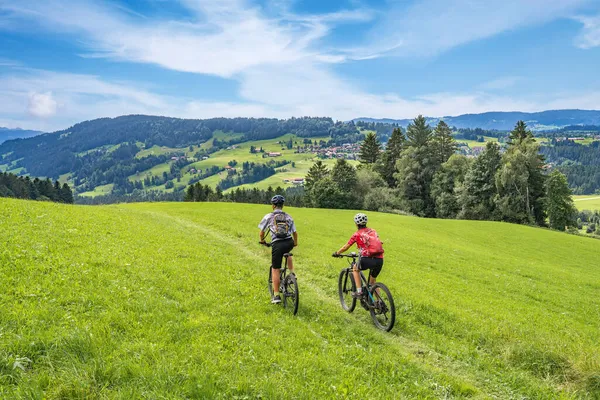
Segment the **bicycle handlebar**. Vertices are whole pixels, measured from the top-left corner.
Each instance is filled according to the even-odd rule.
[[[257,242],[261,245],[267,247],[271,247],[272,244],[267,242]]]
[[[359,257],[359,254],[353,252],[349,254],[338,254],[334,253],[333,252],[332,257],[337,258],[342,258],[344,257],[351,258],[355,259]]]

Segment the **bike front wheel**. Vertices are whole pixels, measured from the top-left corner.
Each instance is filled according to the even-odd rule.
[[[370,313],[374,323],[379,329],[389,332],[394,326],[396,314],[395,311],[395,306],[392,295],[387,287],[382,283],[377,283],[370,288],[370,296],[373,300],[373,304],[370,305]]]
[[[286,277],[284,281],[283,290],[283,298],[284,308],[289,309],[294,316],[297,313],[299,305],[299,292],[297,280],[295,275],[291,274]]]
[[[355,308],[357,299],[352,296],[352,293],[356,290],[353,277],[352,272],[348,267],[340,272],[338,285],[340,302],[343,309],[348,312],[352,312]]]

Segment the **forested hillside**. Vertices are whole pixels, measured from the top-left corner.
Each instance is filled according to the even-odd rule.
[[[219,118],[204,120],[187,120],[174,118],[133,115],[114,118],[105,118],[79,123],[68,129],[27,139],[10,141],[0,145],[0,167],[22,174],[49,177],[55,179],[67,174],[79,192],[86,191],[102,185],[113,184],[126,189],[131,186],[128,177],[163,163],[190,146],[199,146],[212,139],[211,145],[201,149],[200,157],[233,144],[254,140],[263,140],[290,134],[303,138],[328,137],[340,142],[348,140],[356,141],[362,138],[358,128],[352,123],[335,122],[330,118],[293,118],[286,120],[259,118]],[[174,151],[157,154],[145,154],[141,151],[154,146],[170,148]],[[215,137],[216,133],[226,134],[220,140]]]
[[[450,116],[438,118],[427,118],[428,124],[437,124],[440,120],[444,120],[448,125],[458,128],[477,128],[503,130],[511,130],[518,120],[523,120],[534,130],[545,130],[551,128],[561,128],[572,125],[600,125],[600,111],[592,110],[550,110],[535,113],[517,112],[489,112],[477,114],[467,114],[451,117]],[[396,119],[384,119],[360,118],[355,121],[395,123],[405,127],[413,121],[409,119],[394,120]]]
[[[31,130],[16,129],[12,129],[0,127],[0,144],[8,140],[21,139],[43,134],[43,132]]]

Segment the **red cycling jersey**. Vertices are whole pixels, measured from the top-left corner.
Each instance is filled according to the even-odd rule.
[[[367,247],[362,238],[362,237],[361,233],[368,229],[373,229],[369,228],[363,228],[361,229],[360,229],[352,235],[348,242],[348,245],[352,245],[356,243],[358,248],[361,255],[362,257],[363,253],[363,252],[366,248]],[[372,256],[372,258],[379,258],[383,259],[384,258],[383,254],[379,254],[379,255]]]

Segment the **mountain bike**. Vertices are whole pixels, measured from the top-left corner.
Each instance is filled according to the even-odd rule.
[[[362,296],[358,299],[352,295],[356,292],[356,286],[353,276],[353,269],[356,265],[360,263],[360,256],[354,252],[347,255],[343,254],[332,256],[340,258],[345,257],[349,258],[349,266],[341,270],[338,283],[339,295],[342,308],[348,312],[353,312],[359,299],[363,308],[369,312],[376,327],[385,331],[389,331],[393,328],[395,321],[395,307],[392,295],[386,285],[380,282],[370,285],[371,271],[366,279],[361,269],[360,273],[361,283],[363,288]]]
[[[279,291],[282,297],[283,307],[291,311],[293,315],[296,315],[299,307],[299,292],[297,279],[294,273],[288,274],[288,257],[293,256],[293,253],[284,253],[284,266],[280,270],[280,289]],[[268,283],[270,296],[273,297],[274,293],[272,279],[272,268],[269,268],[269,274]],[[259,243],[260,244],[267,247],[271,247],[271,243]]]

